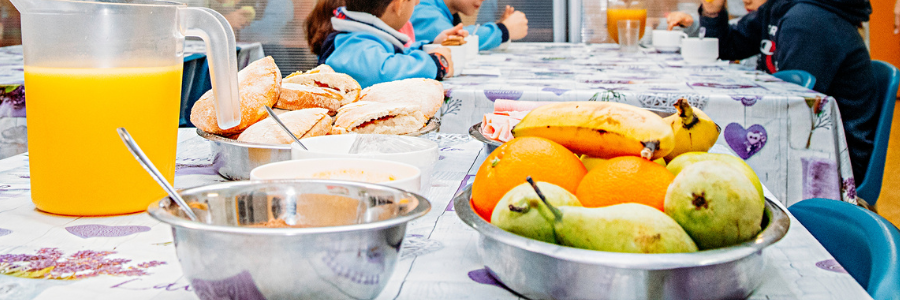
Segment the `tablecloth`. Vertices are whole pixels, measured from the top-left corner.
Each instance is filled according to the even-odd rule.
[[[100,218],[55,216],[38,212],[30,201],[28,155],[23,154],[0,161],[0,274],[8,273],[6,262],[28,258],[59,258],[55,263],[96,261],[85,273],[106,268],[121,276],[103,275],[76,280],[46,280],[0,275],[0,299],[197,299],[182,274],[172,242],[171,228],[154,220],[146,213]],[[440,143],[440,157],[433,172],[431,186],[421,192],[432,204],[432,210],[424,216],[410,223],[403,243],[399,262],[385,289],[376,299],[521,299],[501,286],[485,270],[477,250],[478,233],[460,221],[452,209],[451,198],[471,180],[486,155],[481,144],[465,135],[451,134],[433,134],[428,137]],[[783,239],[762,252],[767,262],[764,281],[749,299],[868,299],[868,295],[795,218],[791,217],[791,228]],[[175,183],[178,188],[187,188],[225,180],[214,173],[209,144],[190,129],[181,129],[179,133],[178,156]],[[729,152],[726,148],[717,145],[716,151]]]
[[[0,159],[27,151],[27,134],[24,83],[23,54],[21,45],[0,47]],[[205,44],[201,41],[189,40],[184,43],[184,71],[183,75],[180,120],[180,125],[189,125],[188,116],[193,103],[206,91],[211,87],[205,53]],[[264,53],[260,43],[238,43],[237,55],[238,63],[238,68],[242,68],[257,59],[264,57]]]
[[[543,101],[606,101],[619,102],[652,109],[674,111],[673,102],[682,97],[709,115],[723,129],[717,143],[730,148],[748,163],[777,197],[789,205],[804,199],[820,197],[856,203],[855,185],[840,115],[834,98],[778,79],[765,73],[722,62],[703,65],[686,64],[676,53],[658,53],[652,49],[644,49],[634,54],[621,54],[614,44],[512,43],[508,50],[485,52],[467,63],[462,76],[445,80],[444,85],[448,100],[442,108],[442,133],[466,133],[469,127],[481,121],[484,114],[491,112],[496,99]]]

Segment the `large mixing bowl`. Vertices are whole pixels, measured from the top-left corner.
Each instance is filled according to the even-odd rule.
[[[150,205],[148,212],[156,219],[172,226],[175,247],[184,275],[200,299],[370,299],[376,297],[386,285],[396,265],[408,222],[430,211],[430,204],[424,197],[387,186],[345,181],[319,180],[287,180],[283,181],[245,181],[216,184],[182,191],[181,195],[197,215],[201,222],[190,221],[172,200],[165,198]],[[288,225],[314,226],[307,228],[266,228],[261,226],[277,227]]]
[[[767,198],[765,209],[764,228],[755,239],[729,247],[692,253],[670,254],[639,254],[596,251],[561,246],[530,239],[507,232],[485,221],[474,212],[470,204],[471,185],[454,199],[454,207],[457,214],[464,222],[480,233],[478,248],[484,264],[495,278],[514,291],[526,297],[534,299],[745,299],[762,281],[766,264],[762,253],[764,248],[780,240],[787,232],[790,222],[784,210]]]

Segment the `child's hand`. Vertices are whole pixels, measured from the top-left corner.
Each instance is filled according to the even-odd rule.
[[[447,64],[446,73],[443,78],[447,78],[452,77],[454,70],[453,62],[450,49],[445,47],[438,47],[427,52],[430,54],[434,53],[442,55],[446,58]]]
[[[251,21],[248,11],[244,10],[236,10],[228,14],[224,15],[225,18],[234,30],[240,29],[246,26]]]
[[[528,21],[524,13],[519,11],[515,11],[507,17],[501,23],[505,25],[509,33],[509,40],[516,40],[524,38],[527,34],[528,30]]]
[[[504,13],[501,17],[501,18],[496,21],[496,23],[503,23],[503,21],[504,21],[515,12],[515,9],[512,7],[508,5],[507,4]]]
[[[468,31],[464,30],[462,24],[458,24],[458,25],[452,28],[445,30],[438,35],[432,43],[435,44],[440,44],[446,40],[449,36],[454,35],[464,37],[468,37]]]
[[[690,14],[678,11],[668,13],[666,17],[667,23],[668,24],[667,29],[671,31],[675,26],[690,27],[694,21]]]

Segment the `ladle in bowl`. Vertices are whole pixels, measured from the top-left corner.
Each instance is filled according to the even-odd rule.
[[[198,221],[197,217],[186,203],[175,190],[173,186],[169,184],[155,166],[136,143],[126,129],[121,127],[117,129],[118,134],[129,150],[142,166],[154,179],[167,193],[171,199],[175,201],[178,205],[192,221]]]
[[[300,145],[300,147],[304,149],[304,150],[308,150],[298,138],[291,132],[270,107],[266,106],[264,106],[264,107],[268,113],[283,130]]]

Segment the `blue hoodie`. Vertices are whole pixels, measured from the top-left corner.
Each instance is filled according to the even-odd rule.
[[[727,22],[728,11],[723,11],[715,18],[701,17],[700,25],[707,28],[707,36],[718,37],[720,58],[727,60],[743,59],[756,54],[761,54],[757,65],[758,69],[771,73],[783,70],[804,70],[816,77],[814,90],[834,97],[837,101],[845,130],[855,182],[862,182],[872,152],[875,132],[881,107],[877,98],[873,71],[870,56],[858,29],[862,22],[868,21],[872,9],[868,0],[769,0],[756,12],[748,14],[732,27]]]
[[[337,9],[337,15],[330,20],[335,31],[328,35],[321,47],[318,63],[330,65],[336,72],[345,73],[354,78],[364,88],[379,83],[411,78],[429,78],[441,80],[444,74],[437,57],[425,52],[420,48],[429,41],[418,41],[408,48],[403,47],[409,38],[405,35],[391,28],[378,18],[370,14],[359,12],[348,11],[343,7]]]
[[[421,0],[416,7],[410,20],[415,31],[415,37],[417,41],[424,40],[432,41],[443,31],[451,28],[462,22],[458,14],[451,14],[449,9],[444,0]],[[500,44],[509,40],[509,34],[507,29],[504,24],[490,23],[485,23],[480,26],[477,33],[473,32],[476,26],[472,25],[464,28],[472,34],[476,34],[479,38],[479,50],[489,50],[498,47]]]

